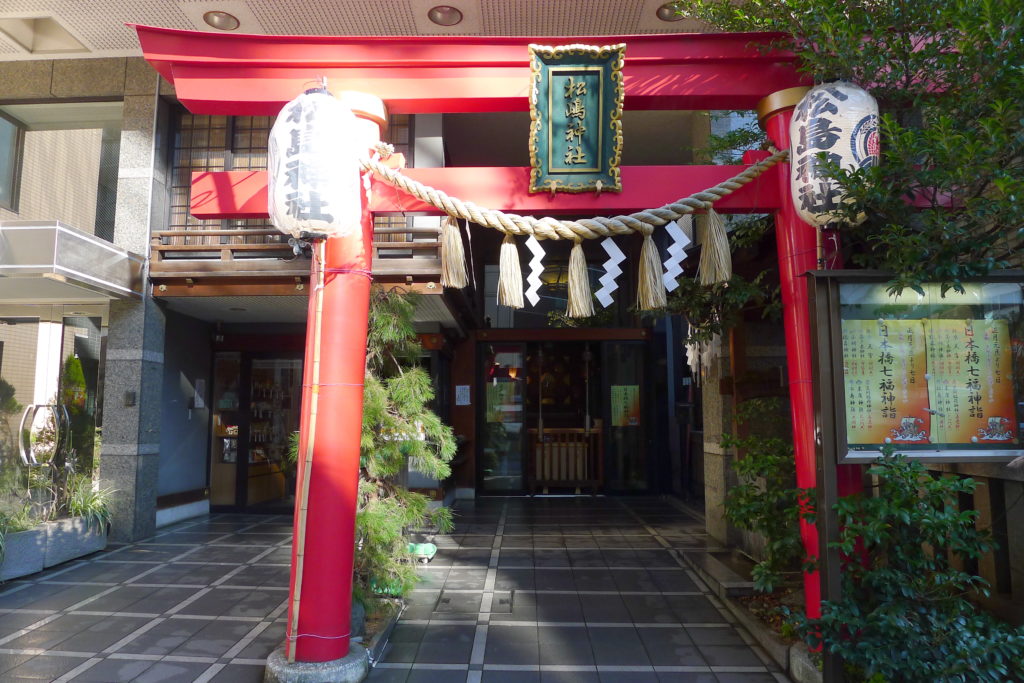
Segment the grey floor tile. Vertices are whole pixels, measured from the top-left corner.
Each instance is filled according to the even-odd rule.
[[[667,601],[674,611],[681,623],[726,623],[725,618],[705,596],[666,596]]]
[[[493,664],[537,665],[540,661],[540,650],[538,641],[520,640],[492,639],[489,634],[484,655],[484,664]]]
[[[600,683],[599,673],[583,671],[541,671],[541,683]]]
[[[393,630],[389,639],[390,642],[405,642],[418,643],[422,640],[427,627],[425,624],[411,624],[399,622]]]
[[[573,573],[562,569],[547,569],[538,567],[534,572],[535,584],[535,589],[539,591],[561,590],[574,591],[576,588]]]
[[[632,628],[618,627],[601,627],[597,628],[587,628],[595,658],[595,662],[600,665],[637,666],[650,666],[650,660],[636,630]]]
[[[40,655],[30,659],[19,665],[3,673],[4,679],[29,678],[48,680],[54,680],[86,661],[86,658]]]
[[[635,623],[679,623],[676,614],[665,598],[659,595],[623,595],[622,599]]]
[[[684,672],[657,672],[657,680],[661,683],[718,683],[719,679],[713,673]]]
[[[76,652],[97,653],[101,652],[123,638],[124,634],[117,631],[87,631],[71,634],[71,636],[60,643],[59,649],[70,652]]]
[[[751,648],[744,646],[698,646],[702,655],[709,665],[714,666],[763,666],[763,664]]]
[[[161,661],[155,663],[134,679],[134,683],[192,683],[211,665],[202,663],[182,662],[171,662]]]
[[[418,670],[414,669],[409,672],[407,683],[465,683],[467,675],[466,670]]]
[[[614,579],[605,568],[593,568],[591,569],[573,569],[572,574],[577,590],[584,591],[613,591],[617,589]]]
[[[498,569],[495,578],[495,589],[500,590],[534,590],[536,585],[534,569]]]
[[[34,657],[36,655],[20,654],[10,654],[0,653],[0,675],[26,662]]]
[[[680,592],[697,591],[696,585],[683,569],[652,572],[650,573],[653,581],[660,590],[668,592]]]
[[[540,683],[540,672],[534,671],[512,671],[486,670],[482,672],[481,683]]]
[[[706,664],[699,650],[692,642],[683,629],[679,628],[638,628],[637,630],[647,652],[651,663],[656,666],[705,666]]]
[[[391,663],[397,663],[414,662],[421,643],[417,641],[415,642],[389,642],[386,647],[380,661]]]
[[[72,680],[78,683],[109,683],[136,680],[141,674],[154,665],[154,661],[125,660],[115,659],[106,659],[94,665],[85,671],[80,673]]]
[[[537,630],[540,647],[540,665],[594,665],[595,659],[586,627],[541,627]]]
[[[658,675],[653,672],[638,672],[617,671],[613,672],[607,672],[599,673],[600,683],[659,683]]]
[[[212,683],[262,683],[265,669],[264,666],[237,664],[228,664],[215,675],[211,680]]]
[[[370,671],[365,683],[405,683],[409,674],[409,669],[397,669],[376,667]]]
[[[34,630],[26,633],[4,643],[2,647],[6,649],[16,650],[37,649],[57,649],[55,647],[75,634],[64,631],[46,631]]]
[[[179,656],[195,656],[220,657],[234,646],[251,631],[258,624],[251,622],[225,621],[214,621],[209,623],[194,635],[176,647],[169,654]]]
[[[585,622],[591,623],[628,623],[632,621],[631,615],[622,598],[617,595],[581,595],[580,598]]]
[[[583,621],[583,612],[580,600],[575,594],[562,595],[556,594],[546,594],[537,598],[537,621],[569,621],[576,622]]]

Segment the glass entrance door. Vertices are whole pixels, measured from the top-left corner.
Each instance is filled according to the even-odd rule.
[[[482,445],[478,461],[479,480],[484,493],[519,493],[523,488],[524,461],[524,404],[527,380],[525,369],[525,344],[517,343],[486,344],[482,348],[484,363],[483,373],[485,402],[482,424]]]
[[[214,368],[213,408],[210,473],[212,505],[246,510],[278,512],[290,510],[294,504],[295,480],[295,463],[289,456],[290,435],[298,430],[301,405],[302,359],[296,354],[264,355],[225,352],[216,354]]]
[[[645,342],[614,341],[604,343],[603,406],[607,428],[605,456],[606,485],[610,491],[645,491],[650,487],[651,469],[646,436],[648,428],[645,401]]]
[[[9,512],[25,503],[22,493],[38,505],[47,503],[28,489],[28,472],[34,468],[62,477],[72,472],[92,476],[101,420],[101,369],[107,305],[38,305],[0,305],[0,479],[3,485],[0,495],[0,507]]]

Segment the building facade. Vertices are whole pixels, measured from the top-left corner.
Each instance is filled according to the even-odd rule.
[[[20,409],[7,414],[2,458],[15,463],[22,430],[44,424],[69,391],[82,398],[67,426],[82,471],[96,464],[103,485],[116,489],[112,538],[127,541],[151,536],[158,526],[211,510],[286,511],[293,507],[294,477],[283,455],[298,424],[310,262],[270,225],[258,200],[274,97],[258,113],[215,112],[213,91],[167,53],[144,59],[136,45],[117,56],[36,53],[5,37],[0,78],[0,372]],[[780,326],[750,321],[714,348],[700,389],[686,365],[680,318],[647,318],[634,311],[636,272],[627,267],[614,303],[581,328],[564,317],[570,244],[547,246],[538,306],[517,310],[495,304],[501,235],[469,224],[461,227],[472,283],[462,291],[441,287],[440,213],[382,189],[375,207],[374,280],[418,294],[417,319],[426,365],[436,381],[436,407],[462,441],[450,482],[436,482],[410,472],[408,484],[441,499],[536,493],[671,494],[703,499],[711,536],[756,550],[757,541],[729,527],[721,511],[734,455],[719,445],[738,402],[755,395],[786,395],[785,352]],[[712,185],[722,178],[684,173],[712,130],[708,111],[725,108],[709,88],[627,92],[622,166],[643,168],[659,180],[650,193],[549,200],[514,190],[512,170],[529,167],[526,83],[516,89],[501,82],[472,100],[438,95],[434,104],[416,104],[416,92],[392,101],[385,137],[403,156],[411,176],[464,191],[465,199],[525,213],[594,216],[651,208]],[[1024,477],[998,464],[959,469],[985,482],[972,504],[1005,542],[980,566],[1007,614],[1019,615],[1024,585],[1024,547],[1019,534]],[[653,17],[661,3],[638,2],[633,30],[601,29],[599,13],[573,31],[546,31],[540,18],[531,35],[615,33],[668,74],[698,69],[663,43],[636,34],[681,28]],[[433,57],[445,51],[451,76],[480,89],[470,69],[503,69],[491,63],[455,64],[451,54],[470,55],[487,42],[524,53],[529,39],[465,41],[438,39]],[[373,73],[372,48],[351,38],[333,70],[360,69],[366,92],[396,74]],[[760,183],[725,203],[724,212],[771,212],[775,199],[769,183]],[[741,82],[747,109],[779,88],[802,83],[789,64],[781,64],[775,81]],[[314,33],[296,17],[271,20],[268,9],[244,2],[261,33]],[[584,245],[594,290],[606,256],[595,241]],[[181,28],[202,28],[201,19],[145,20]],[[102,52],[102,31],[79,42]],[[640,244],[625,244],[627,263],[636,263]],[[424,49],[421,40],[409,40],[406,49]]]

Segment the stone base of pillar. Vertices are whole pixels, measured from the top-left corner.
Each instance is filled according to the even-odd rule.
[[[263,679],[264,683],[359,683],[365,679],[369,671],[369,662],[366,649],[361,645],[354,643],[350,645],[349,654],[343,658],[326,662],[315,663],[303,662],[288,663],[283,647],[275,650],[268,658]]]

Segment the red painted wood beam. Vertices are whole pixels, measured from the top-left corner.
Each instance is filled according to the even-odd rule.
[[[527,111],[529,107],[530,72],[528,67],[417,68],[401,67],[377,68],[247,68],[240,71],[235,65],[191,65],[174,66],[176,96],[191,112],[203,114],[272,116],[316,78],[325,77],[333,91],[356,90],[374,94],[385,101],[391,114]],[[755,70],[738,63],[718,63],[712,67],[696,64],[630,64],[628,59],[624,74],[626,110],[678,109],[685,110],[752,109],[765,93],[802,84],[786,65],[769,64]]]
[[[333,90],[358,90],[379,95],[394,113],[520,111],[528,109],[529,67],[527,44],[627,43],[624,73],[627,109],[711,109],[752,108],[760,98],[774,91],[806,83],[807,79],[797,73],[793,54],[758,50],[777,34],[707,34],[530,38],[445,36],[381,37],[264,36],[185,31],[135,26],[147,60],[175,86],[177,97],[194,113],[234,115],[274,115],[312,80],[327,76]]]
[[[470,200],[481,207],[526,214],[562,214],[609,215],[658,207],[675,200],[702,191],[738,174],[746,166],[639,166],[622,168],[623,192],[572,194],[530,194],[528,190],[530,169],[526,167],[485,167],[411,168],[402,170],[405,175],[454,196]],[[233,218],[267,218],[266,173],[257,171],[193,173],[191,212],[196,219]],[[770,212],[780,206],[776,166],[748,185],[716,202],[715,209],[724,213]],[[440,214],[435,208],[381,181],[374,180],[370,210],[377,213],[416,212]]]

